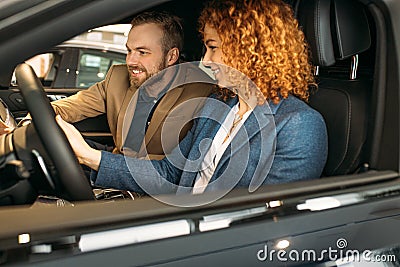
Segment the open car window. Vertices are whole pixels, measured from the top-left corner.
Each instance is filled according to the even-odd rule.
[[[74,37],[53,48],[48,52],[37,55],[25,61],[34,68],[36,74],[46,88],[87,88],[95,83],[104,79],[105,75],[110,67],[115,64],[125,64],[126,49],[125,45],[130,27],[130,24],[116,24],[95,28]],[[11,85],[16,85],[15,72],[11,81]]]

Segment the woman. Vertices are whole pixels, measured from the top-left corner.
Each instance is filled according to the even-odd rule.
[[[151,194],[172,193],[189,193],[196,194],[212,190],[229,190],[234,187],[247,186],[252,191],[262,184],[273,184],[320,177],[327,155],[327,136],[325,124],[320,114],[307,105],[310,87],[314,86],[312,67],[309,63],[308,52],[303,33],[299,29],[290,7],[279,0],[237,1],[211,1],[203,10],[199,19],[200,29],[206,50],[202,64],[212,69],[218,84],[216,94],[206,101],[200,116],[195,121],[192,129],[171,154],[159,161],[152,161],[129,158],[95,150],[86,145],[78,132],[70,125],[58,118],[58,122],[66,133],[80,162],[95,170],[91,178],[95,185]]]

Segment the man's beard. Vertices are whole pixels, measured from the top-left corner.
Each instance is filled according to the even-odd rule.
[[[128,70],[130,83],[130,86],[137,89],[138,88],[146,81],[150,78],[155,75],[162,70],[166,68],[166,62],[165,58],[163,58],[159,65],[154,70],[150,72],[146,70],[143,66],[139,66],[135,67],[128,66]],[[136,77],[132,77],[131,73],[132,69],[135,69],[141,71],[145,74],[145,78],[144,79],[140,79]]]

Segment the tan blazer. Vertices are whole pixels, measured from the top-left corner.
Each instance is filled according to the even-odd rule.
[[[196,101],[189,104],[178,106],[190,99],[206,97],[212,92],[212,80],[204,73],[198,70],[196,66],[185,65],[185,68],[180,68],[171,83],[173,90],[168,91],[157,106],[155,110],[145,135],[144,144],[138,156],[146,156],[146,149],[148,154],[154,154],[153,158],[157,158],[157,155],[169,154],[172,150],[186,134],[191,127],[192,123],[188,123],[202,107],[204,101]],[[98,83],[67,98],[51,102],[56,113],[61,115],[63,119],[71,123],[106,113],[109,126],[112,135],[116,146],[114,153],[124,153],[123,147],[129,125],[135,109],[137,98],[136,89],[129,86],[129,77],[126,65],[115,65],[111,67],[103,81]],[[209,81],[205,84],[203,81]]]

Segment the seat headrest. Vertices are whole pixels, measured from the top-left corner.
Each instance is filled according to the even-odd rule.
[[[333,18],[334,27],[333,27],[336,38],[333,39],[338,43],[334,47],[337,49],[335,54],[337,59],[344,59],[365,51],[370,47],[371,43],[370,31],[367,17],[363,6],[360,2],[353,0],[333,0],[334,11]]]
[[[311,51],[313,64],[319,66],[330,66],[335,64],[336,60],[341,60],[360,53],[368,49],[371,44],[371,40],[368,21],[365,11],[362,4],[355,0],[298,0],[295,6],[295,10],[299,23],[303,30]]]

